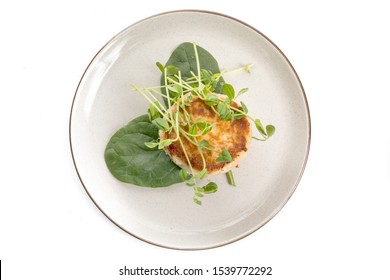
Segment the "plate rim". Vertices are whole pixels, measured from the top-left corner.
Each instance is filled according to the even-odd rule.
[[[187,251],[193,251],[213,249],[234,243],[248,236],[257,231],[264,226],[280,212],[290,199],[295,192],[301,180],[307,165],[309,155],[311,146],[311,119],[310,110],[306,93],[300,78],[290,61],[280,48],[268,37],[256,28],[241,20],[229,15],[215,11],[199,9],[177,9],[154,14],[137,21],[129,25],[108,40],[96,53],[85,68],[74,93],[69,116],[68,129],[68,133],[71,156],[76,172],[81,184],[89,197],[95,205],[106,218],[123,231],[139,240],[152,245],[167,249]],[[109,44],[129,29],[141,23],[150,19],[172,14],[179,14],[182,13],[195,13],[212,15],[222,17],[236,22],[249,28],[262,37],[271,44],[287,63],[291,70],[299,86],[304,102],[307,119],[307,127],[308,131],[307,146],[302,166],[294,186],[291,189],[290,193],[282,204],[277,207],[273,212],[264,222],[240,235],[230,240],[212,245],[196,247],[197,246],[180,247],[182,246],[165,245],[139,236],[126,229],[111,218],[98,204],[88,190],[82,178],[76,162],[75,156],[72,143],[72,122],[74,107],[82,81],[97,57]]]

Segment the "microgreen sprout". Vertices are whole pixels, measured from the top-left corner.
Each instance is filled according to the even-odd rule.
[[[218,188],[216,183],[210,182],[200,187],[199,182],[208,175],[204,152],[208,150],[221,154],[215,162],[230,162],[234,160],[226,147],[220,151],[216,151],[207,140],[197,140],[211,131],[214,124],[203,120],[193,120],[187,109],[195,98],[199,98],[217,114],[221,120],[232,121],[246,117],[252,121],[260,134],[260,137],[251,137],[263,142],[273,135],[276,128],[272,125],[264,126],[258,118],[254,118],[249,115],[247,106],[241,101],[239,109],[233,103],[238,97],[247,92],[249,88],[244,88],[236,92],[233,86],[227,83],[223,83],[222,90],[226,97],[222,97],[214,92],[219,81],[223,76],[241,71],[249,73],[253,64],[249,64],[235,70],[216,73],[201,68],[196,44],[193,44],[196,64],[196,73],[191,72],[191,77],[186,79],[182,78],[180,69],[172,65],[164,66],[158,61],[156,65],[163,75],[164,82],[163,86],[145,87],[140,88],[132,84],[133,90],[141,94],[149,103],[148,113],[150,121],[160,130],[177,136],[172,139],[159,139],[153,142],[144,142],[147,147],[153,149],[163,149],[177,141],[182,149],[188,165],[188,169],[182,169],[179,173],[180,177],[188,186],[192,187],[194,192],[193,201],[197,204],[202,204],[201,198],[205,195],[216,192]],[[196,147],[202,159],[203,167],[201,171],[194,170],[190,158],[183,142],[184,138]],[[236,186],[232,171],[228,171],[226,175],[230,185]],[[166,102],[166,107],[159,101],[162,97]]]
[[[231,162],[232,160],[231,154],[229,152],[226,148],[224,148],[221,153],[221,155],[215,160],[218,162]]]

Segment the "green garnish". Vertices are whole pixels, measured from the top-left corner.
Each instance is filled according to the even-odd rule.
[[[221,153],[221,155],[215,160],[218,162],[231,162],[232,160],[231,154],[229,152],[226,148],[224,148]]]
[[[238,102],[237,98],[247,92],[248,88],[236,91],[232,85],[225,82],[224,76],[241,71],[250,72],[250,68],[254,65],[250,64],[231,71],[220,71],[218,64],[214,57],[204,49],[192,43],[183,43],[175,49],[165,66],[158,62],[155,64],[161,73],[161,85],[152,87],[138,87],[132,84],[132,89],[142,95],[149,103],[148,113],[134,119],[114,133],[107,144],[104,155],[107,166],[114,177],[123,182],[145,187],[157,188],[165,187],[182,182],[193,189],[193,202],[201,206],[204,195],[215,193],[218,189],[217,183],[213,182],[201,183],[208,175],[205,153],[212,153],[216,159],[216,164],[227,164],[233,160],[227,147],[213,147],[212,142],[202,138],[212,131],[215,124],[203,119],[193,119],[189,111],[192,102],[197,99],[201,100],[222,120],[232,122],[246,117],[253,122],[260,136],[254,138],[264,142],[275,133],[274,125],[263,125],[260,120],[249,115],[247,106],[242,101]],[[189,169],[183,169],[173,163],[170,157],[165,153],[164,149],[172,144],[182,149]],[[196,166],[192,166],[191,159],[195,154],[189,155],[184,145],[184,141],[192,144],[199,154]],[[228,183],[232,186],[236,185],[232,171],[228,171],[226,175]],[[160,131],[167,135],[166,139],[160,139]]]
[[[148,115],[144,115],[137,117],[129,122],[114,133],[107,144],[104,154],[106,164],[108,169],[115,178],[122,182],[144,187],[154,188],[167,187],[182,182],[182,178],[179,176],[180,168],[175,165],[162,149],[158,149],[159,141],[158,141],[159,130],[149,119]]]
[[[212,129],[214,125],[203,120],[194,121],[186,108],[191,105],[194,97],[199,98],[225,121],[232,121],[246,117],[253,121],[262,138],[252,137],[263,142],[275,133],[275,126],[268,125],[264,128],[259,119],[255,119],[249,115],[247,106],[242,102],[240,108],[233,106],[233,102],[238,97],[248,91],[248,87],[241,89],[237,94],[233,86],[224,82],[223,77],[227,74],[243,71],[250,73],[250,68],[254,65],[250,64],[232,71],[214,73],[210,70],[201,68],[197,45],[193,43],[193,50],[195,57],[196,72],[191,71],[184,76],[180,69],[172,65],[163,66],[160,62],[155,63],[162,73],[162,86],[146,87],[139,88],[132,84],[133,90],[141,94],[149,103],[148,115],[152,123],[160,130],[166,132],[173,132],[177,136],[173,139],[158,139],[154,142],[145,142],[146,147],[162,149],[175,142],[179,142],[190,170],[181,169],[179,173],[181,179],[195,191],[193,199],[196,204],[202,204],[200,199],[206,194],[217,192],[217,183],[211,182],[203,186],[199,186],[199,181],[207,176],[207,168],[204,156],[205,149],[217,152],[206,140],[198,141],[197,137],[207,135]],[[187,151],[183,143],[184,138],[197,148],[203,162],[203,169],[198,172],[194,170]],[[231,162],[233,158],[226,147],[221,150],[216,162]],[[230,170],[226,175],[230,185],[235,185],[233,174]],[[215,93],[217,86],[227,96],[223,99]],[[157,97],[162,97],[166,106],[160,103]],[[176,110],[172,110],[172,106],[176,106]]]
[[[235,91],[232,85],[228,84],[224,84],[222,88],[223,89],[223,93],[226,94],[230,101],[234,100],[235,96]]]
[[[229,184],[233,186],[237,186],[236,185],[234,178],[233,173],[231,170],[226,173],[226,174],[228,181]]]

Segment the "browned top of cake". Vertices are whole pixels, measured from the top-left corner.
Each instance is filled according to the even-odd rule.
[[[201,149],[206,163],[208,174],[226,172],[236,167],[241,156],[247,152],[251,137],[251,129],[249,121],[246,117],[232,121],[227,121],[221,120],[216,110],[216,106],[213,108],[205,104],[204,101],[197,97],[193,97],[193,101],[186,107],[186,111],[191,115],[193,122],[202,120],[214,124],[210,132],[202,136],[197,136],[196,139],[199,142],[203,140],[208,141],[209,145],[213,150]],[[188,164],[182,145],[184,145],[192,167],[196,171],[203,170],[204,164],[198,147],[182,136],[182,144],[178,141],[174,142],[165,149],[167,153],[175,163],[182,167]],[[215,162],[225,147],[232,157],[232,162]],[[162,139],[175,139],[177,134],[173,131],[159,134]],[[241,108],[234,100],[231,105],[237,108]],[[178,106],[174,105],[171,112],[176,112]],[[188,132],[188,125],[181,128]],[[217,95],[221,98],[225,98],[225,95]]]

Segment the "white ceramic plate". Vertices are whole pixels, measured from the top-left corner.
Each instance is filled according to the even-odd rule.
[[[292,195],[302,175],[307,159],[310,142],[310,118],[306,98],[297,74],[283,53],[264,35],[252,27],[240,21],[225,15],[203,11],[175,11],[152,16],[132,25],[110,40],[94,58],[84,73],[76,92],[71,112],[70,125],[70,137],[72,154],[79,177],[88,194],[100,210],[115,224],[133,236],[159,246],[180,249],[203,249],[225,245],[248,235],[261,227],[279,211]],[[184,41],[194,42],[208,50],[217,60],[221,69],[234,69],[248,63],[254,63],[251,74],[242,73],[226,76],[225,80],[238,88],[249,87],[250,91],[242,96],[252,115],[276,126],[276,134],[267,142],[252,141],[248,156],[240,163],[240,167],[234,171],[237,187],[228,186],[224,175],[216,179],[219,186],[218,192],[203,198],[203,205],[199,206],[192,202],[193,190],[181,184],[165,188],[152,189],[121,183],[112,176],[105,165],[104,156],[105,146],[114,132],[136,116],[146,113],[148,105],[142,97],[130,91],[131,82],[139,86],[159,85],[160,74],[155,65],[156,61],[166,62],[173,50]]]

